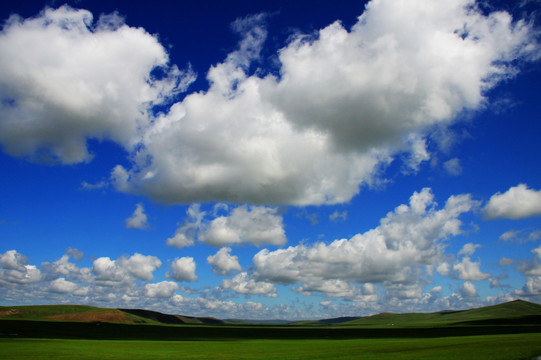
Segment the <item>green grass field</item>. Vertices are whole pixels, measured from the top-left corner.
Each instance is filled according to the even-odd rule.
[[[534,359],[541,354],[541,334],[515,334],[511,335],[498,335],[419,339],[395,339],[303,340],[245,340],[223,341],[212,340],[208,341],[151,341],[36,339],[0,339],[0,358],[7,360],[12,359],[458,359],[493,360]]]

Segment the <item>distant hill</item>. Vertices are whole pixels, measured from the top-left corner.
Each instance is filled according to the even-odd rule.
[[[232,319],[226,321],[210,317],[195,317],[183,315],[174,315],[141,309],[126,309],[102,308],[80,305],[49,305],[0,307],[0,320],[16,320],[101,323],[166,325],[183,324],[210,325],[230,325],[319,326],[373,328],[391,328],[461,326],[486,325],[541,325],[541,305],[521,300],[517,300],[507,303],[468,310],[456,311],[445,311],[430,313],[383,313],[366,317],[344,317],[318,320],[314,321],[302,321],[290,322],[282,320],[248,320]]]
[[[291,323],[293,322],[291,320],[273,319],[266,320],[254,319],[227,319],[226,318],[225,323],[231,325],[287,325]]]
[[[0,319],[46,321],[90,322],[97,322],[127,324],[210,324],[215,325],[225,323],[221,320],[208,317],[195,317],[180,315],[171,315],[149,310],[102,308],[80,305],[38,305],[36,306],[22,306],[0,307]]]
[[[541,324],[541,305],[521,300],[517,300],[501,304],[468,310],[454,311],[445,311],[429,313],[405,313],[401,314],[391,313],[382,313],[372,316],[355,318],[348,320],[346,318],[326,319],[308,322],[303,322],[304,325],[326,325],[349,326],[378,327],[425,327],[442,326],[465,325],[488,325]]]

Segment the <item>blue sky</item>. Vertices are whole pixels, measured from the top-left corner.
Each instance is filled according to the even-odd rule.
[[[156,309],[164,312],[232,318],[321,318],[382,312],[431,311],[474,307],[518,299],[541,302],[541,170],[539,85],[540,81],[539,2],[397,1],[232,1],[137,2],[80,0],[72,3],[23,1],[1,4],[0,65],[0,305],[63,303]]]

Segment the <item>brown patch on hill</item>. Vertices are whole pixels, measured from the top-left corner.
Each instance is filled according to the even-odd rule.
[[[60,315],[48,316],[47,319],[62,321],[87,322],[97,322],[120,323],[134,323],[125,313],[117,310],[108,310],[106,311],[89,312],[79,313],[66,314]]]
[[[20,312],[19,311],[18,309],[8,309],[10,310],[0,311],[0,317],[3,317],[16,315]]]

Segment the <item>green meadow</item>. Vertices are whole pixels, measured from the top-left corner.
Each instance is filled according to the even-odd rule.
[[[515,334],[511,335],[493,335],[421,339],[415,338],[394,338],[331,340],[320,339],[316,340],[243,340],[224,341],[210,339],[203,341],[90,340],[70,339],[0,339],[0,358],[6,359],[458,359],[493,360],[534,359],[541,354],[541,334]]]

